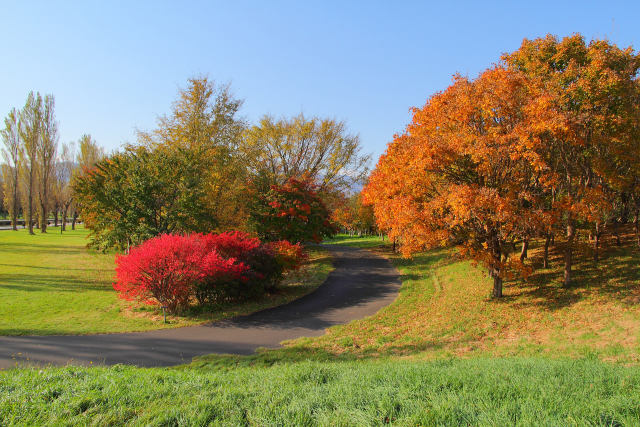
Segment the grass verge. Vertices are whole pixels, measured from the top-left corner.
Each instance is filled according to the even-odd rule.
[[[395,425],[635,425],[640,418],[640,369],[608,364],[596,360],[490,359],[457,360],[429,362],[374,360],[354,362],[309,362],[279,364],[268,368],[242,367],[231,370],[163,369],[140,369],[122,366],[108,368],[78,368],[22,369],[0,373],[0,417],[5,425],[267,425],[325,426]]]

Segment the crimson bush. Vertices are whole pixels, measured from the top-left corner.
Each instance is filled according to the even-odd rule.
[[[141,301],[148,304],[163,304],[171,313],[186,308],[194,298],[200,305],[226,301],[238,301],[255,297],[273,289],[282,278],[285,271],[299,268],[304,258],[302,247],[285,241],[262,244],[259,240],[241,232],[227,232],[222,234],[161,235],[151,239],[132,249],[128,255],[121,255],[116,258],[117,281],[113,286],[123,299]]]
[[[149,304],[154,304],[158,303],[167,307],[169,311],[174,312],[178,309],[187,306],[192,292],[192,285],[203,278],[203,271],[200,267],[204,251],[204,246],[201,241],[188,236],[172,235],[165,234],[148,240],[141,245],[131,249],[129,255],[116,256],[116,269],[117,281],[114,285],[114,289],[119,292],[121,297],[127,300],[137,300]]]

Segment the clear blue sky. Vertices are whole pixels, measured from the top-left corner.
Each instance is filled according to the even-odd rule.
[[[383,152],[387,142],[409,122],[409,107],[423,105],[428,96],[447,87],[454,73],[472,76],[499,60],[501,53],[517,49],[523,38],[534,38],[550,33],[563,36],[579,31],[587,38],[606,38],[624,47],[640,44],[640,2],[536,1],[484,2],[302,1],[271,1],[178,2],[142,1],[105,2],[83,1],[3,2],[0,29],[0,114],[4,117],[10,108],[22,106],[29,90],[55,94],[62,141],[77,140],[82,133],[91,133],[106,149],[117,149],[124,141],[134,142],[134,128],[151,129],[158,115],[168,112],[178,90],[190,76],[206,75],[219,82],[230,82],[236,96],[245,100],[242,115],[253,122],[267,112],[277,117],[299,114],[327,116],[347,121],[350,131],[360,134],[364,149],[376,157]]]

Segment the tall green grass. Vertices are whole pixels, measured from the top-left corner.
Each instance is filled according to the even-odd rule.
[[[26,369],[0,373],[0,417],[4,425],[211,425],[350,426],[391,424],[396,425],[638,425],[640,421],[640,369],[607,364],[595,360],[491,359],[471,359],[430,362],[376,361],[280,364],[269,367],[242,367],[226,371],[193,369],[141,369],[129,367],[98,368]]]

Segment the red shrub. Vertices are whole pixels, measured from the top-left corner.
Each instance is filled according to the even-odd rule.
[[[188,306],[192,297],[202,304],[226,301],[235,301],[254,297],[276,286],[285,271],[297,269],[306,258],[300,244],[294,245],[284,240],[263,245],[259,240],[241,232],[228,232],[223,234],[165,235],[155,237],[132,249],[128,255],[116,257],[117,282],[113,286],[123,299],[140,301],[150,304],[162,304],[172,312]]]
[[[201,267],[203,272],[203,277],[194,284],[194,293],[197,300],[200,304],[212,303],[231,299],[236,300],[255,296],[256,292],[249,279],[251,275],[250,266],[233,258],[224,258],[216,250],[210,250],[203,258]]]
[[[307,259],[307,257],[300,243],[293,244],[285,240],[276,241],[268,243],[269,247],[272,249],[279,264],[283,267],[284,271],[295,270],[299,269]]]
[[[212,234],[203,235],[202,238],[208,251],[216,250],[223,258],[234,258],[242,260],[246,254],[253,250],[261,245],[260,239],[252,238],[249,234],[237,231],[232,232],[226,232],[218,234]]]
[[[137,300],[150,304],[159,303],[166,306],[172,312],[187,306],[192,292],[192,285],[203,279],[204,273],[201,267],[204,251],[204,246],[202,240],[187,236],[165,234],[148,240],[141,245],[133,248],[128,255],[116,257],[116,266],[117,281],[114,285],[114,289],[119,292],[121,297],[127,300]]]
[[[252,237],[246,233],[236,231],[217,234],[211,234],[203,236],[209,249],[215,250],[223,256],[236,258],[241,262],[251,267],[247,273],[249,281],[242,286],[235,287],[250,296],[254,296],[261,291],[273,289],[282,278],[284,268],[275,257],[275,253],[271,246],[262,244],[259,239]],[[237,292],[230,292],[226,299],[238,297]]]

